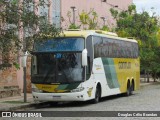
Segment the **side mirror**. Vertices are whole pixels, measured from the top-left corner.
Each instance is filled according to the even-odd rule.
[[[87,59],[87,49],[85,48],[82,52],[82,66],[87,66],[87,62],[88,64]]]

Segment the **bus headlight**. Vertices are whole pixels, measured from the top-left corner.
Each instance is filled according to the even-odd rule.
[[[84,87],[81,87],[71,90],[71,92],[80,92],[84,90]]]
[[[32,92],[43,93],[43,90],[38,89],[33,83],[32,85]]]
[[[43,91],[36,88],[32,88],[33,93],[34,92],[43,93]]]

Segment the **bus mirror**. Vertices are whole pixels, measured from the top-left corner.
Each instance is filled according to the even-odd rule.
[[[82,52],[82,66],[87,66],[87,49],[84,49]]]

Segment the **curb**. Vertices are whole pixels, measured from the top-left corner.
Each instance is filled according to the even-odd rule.
[[[30,104],[28,105],[22,105],[13,107],[9,107],[0,109],[0,111],[14,111],[20,109],[24,109],[35,106],[35,104]]]
[[[33,103],[25,105],[21,105],[13,107],[9,107],[0,109],[0,111],[12,111],[24,109],[35,107],[38,105],[44,105],[46,103],[44,102],[42,103]]]
[[[140,86],[151,85],[153,84],[157,84],[158,83],[159,85],[160,81],[155,81],[157,82],[151,81],[149,83],[147,82],[140,82]]]
[[[144,86],[152,84],[153,83],[140,83],[140,86]]]

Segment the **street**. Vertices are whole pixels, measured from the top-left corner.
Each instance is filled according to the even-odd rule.
[[[0,0],[0,6],[1,10],[0,19],[0,106],[0,120],[7,120],[8,118],[14,120],[28,119],[41,120],[96,120],[128,120],[160,120],[160,29],[160,8],[159,6],[160,0],[83,0]],[[108,96],[102,98],[100,96]]]
[[[106,116],[108,120],[117,120],[121,119],[128,120],[156,120],[160,118],[148,116],[150,117],[147,117],[141,116],[141,112],[143,115],[148,113],[146,111],[151,111],[149,113],[152,113],[152,111],[159,111],[157,112],[153,112],[153,114],[158,114],[156,115],[160,116],[160,87],[160,82],[155,83],[141,86],[140,90],[136,91],[132,96],[127,97],[123,95],[119,95],[102,98],[102,100],[97,104],[93,104],[89,102],[91,101],[83,102],[76,102],[60,103],[56,105],[45,104],[41,106],[37,105],[38,106],[30,108],[23,110],[17,110],[23,113],[21,114],[25,114],[29,113],[30,115],[35,113],[41,116],[41,112],[42,114],[42,118],[33,118],[36,120],[42,119],[53,120],[81,120],[106,120]],[[16,117],[14,113],[15,120],[20,119],[22,119],[20,117]],[[33,119],[31,115],[30,118],[22,118],[25,119]],[[109,114],[112,114],[116,116],[114,117],[111,115]],[[46,116],[43,116],[45,112]],[[92,116],[90,116],[86,114],[90,114]],[[119,116],[120,113],[123,116]],[[3,118],[3,120],[6,120],[6,118]],[[133,116],[136,114],[138,116]],[[129,116],[132,114],[132,117]],[[117,112],[113,111],[118,111],[118,114]],[[74,112],[75,114],[72,113]],[[126,115],[127,112],[127,117]]]
[[[53,106],[48,105],[44,106],[39,106],[34,109],[34,111],[160,111],[160,83],[156,83],[156,84],[147,85],[145,86],[141,86],[140,90],[134,92],[132,96],[127,97],[123,95],[119,95],[102,98],[102,100],[97,104],[93,104],[89,102],[91,101],[83,102],[78,102],[62,103],[64,104],[60,103],[57,105]]]

